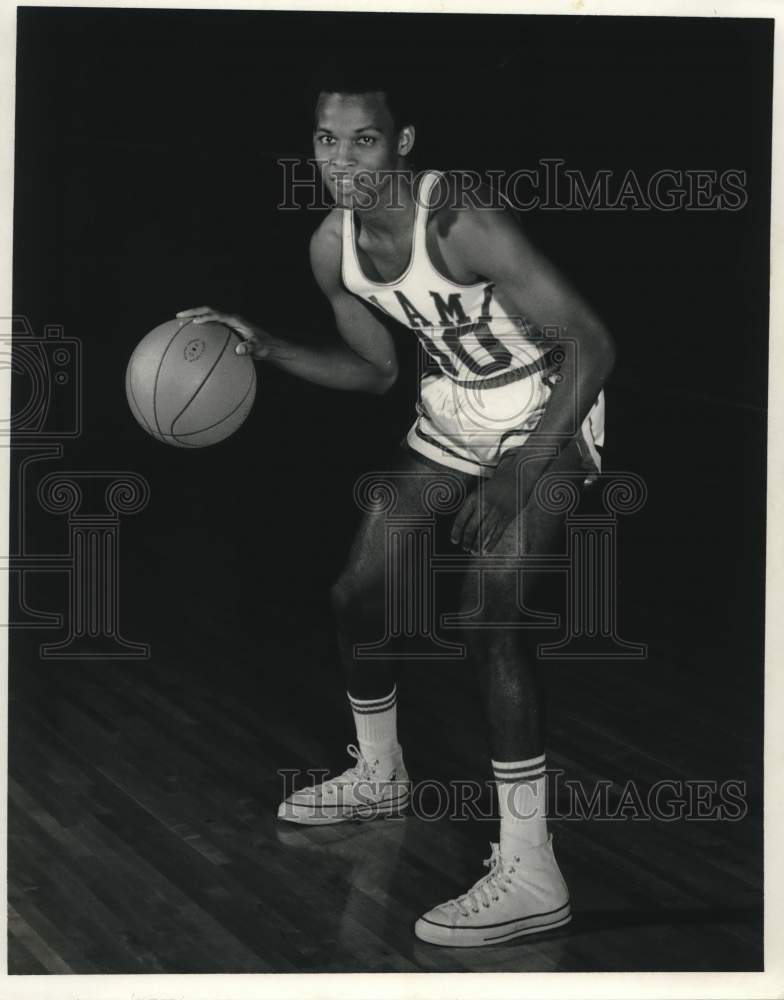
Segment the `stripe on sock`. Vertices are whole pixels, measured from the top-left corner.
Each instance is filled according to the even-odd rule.
[[[533,783],[541,779],[546,777],[547,773],[545,769],[531,773],[512,774],[496,780],[501,783],[507,784],[524,782],[527,783]]]
[[[493,772],[496,781],[507,783],[521,781],[534,781],[546,776],[545,763],[545,755],[543,754],[537,757],[515,762],[502,762],[492,761]]]
[[[349,693],[349,700],[352,711],[358,714],[373,714],[387,711],[396,705],[396,701],[396,685],[390,694],[381,699],[367,700],[354,699]]]

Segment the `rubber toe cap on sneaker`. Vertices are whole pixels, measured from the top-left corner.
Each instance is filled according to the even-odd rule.
[[[449,944],[453,943],[455,929],[460,915],[456,908],[444,905],[439,905],[425,914],[416,921],[414,929],[416,936],[421,940],[436,944]]]
[[[320,803],[313,797],[303,797],[295,794],[287,799],[280,803],[277,814],[278,818],[287,819],[303,815],[308,812],[316,811]]]

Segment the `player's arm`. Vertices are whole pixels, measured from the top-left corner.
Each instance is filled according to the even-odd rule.
[[[317,283],[329,301],[332,308],[338,330],[343,342],[330,345],[327,354],[329,362],[348,384],[358,380],[362,385],[345,384],[344,388],[367,388],[371,391],[384,392],[391,388],[398,376],[398,362],[393,337],[381,321],[363,301],[346,290],[341,278],[341,241],[333,219],[328,219],[312,236],[310,248],[311,267]]]
[[[340,279],[340,240],[335,238],[334,226],[322,225],[312,238],[310,249],[311,264],[317,283],[330,301],[341,339],[319,344],[299,343],[274,336],[242,317],[202,307],[177,313],[178,318],[193,317],[196,324],[214,320],[230,326],[244,339],[237,351],[271,363],[290,373],[326,387],[382,394],[392,387],[397,377],[398,365],[394,342],[388,330],[363,302],[345,290]]]
[[[484,522],[485,549],[491,549],[507,524],[524,507],[536,481],[554,459],[553,447],[560,451],[573,439],[575,429],[574,386],[577,394],[576,425],[579,429],[614,366],[615,350],[611,334],[583,298],[527,238],[510,212],[483,212],[475,209],[461,212],[449,246],[463,266],[494,282],[500,299],[527,320],[540,327],[558,328],[562,337],[571,342],[561,369],[563,379],[555,385],[540,423],[524,445],[505,454],[485,492],[487,510],[483,512],[470,504],[457,517],[452,538],[475,550],[479,520]],[[520,462],[525,462],[525,475],[522,479],[523,496],[518,495]]]
[[[573,400],[569,387],[574,384],[577,390],[577,427],[589,412],[613,367],[615,356],[614,341],[607,329],[588,304],[557,269],[527,238],[510,212],[489,212],[473,209],[461,214],[461,225],[455,229],[457,251],[465,265],[495,283],[497,294],[505,304],[510,302],[519,315],[540,328],[557,328],[560,337],[568,340],[574,349],[567,351],[562,371],[566,376],[554,389],[538,428],[529,438],[524,448],[536,449],[541,438],[563,449],[574,434]]]

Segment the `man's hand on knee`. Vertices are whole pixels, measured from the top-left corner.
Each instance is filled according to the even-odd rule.
[[[493,551],[507,528],[520,511],[516,477],[508,471],[497,471],[492,480],[480,482],[477,489],[469,495],[455,518],[451,533],[452,542],[473,554]]]

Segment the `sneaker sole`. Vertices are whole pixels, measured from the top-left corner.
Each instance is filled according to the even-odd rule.
[[[401,815],[408,806],[410,796],[406,796],[402,801],[397,801],[370,806],[355,807],[339,813],[329,814],[322,809],[314,811],[308,811],[308,807],[292,805],[287,810],[284,803],[279,809],[277,816],[279,820],[305,825],[326,825],[356,821],[366,821],[381,818],[389,818]]]
[[[416,922],[414,930],[417,938],[431,944],[449,947],[477,947],[507,942],[519,937],[543,933],[567,925],[571,920],[571,913],[568,909],[566,915],[542,924],[540,916],[534,915],[519,922],[514,929],[503,931],[498,928],[473,928],[457,929],[443,925],[434,924],[421,918]]]

